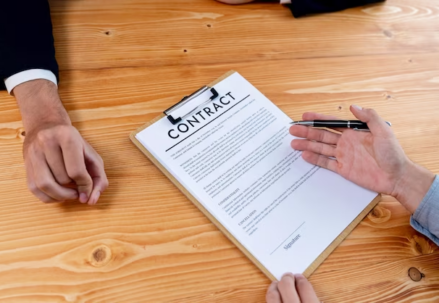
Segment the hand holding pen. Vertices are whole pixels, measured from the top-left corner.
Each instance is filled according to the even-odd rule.
[[[289,132],[297,138],[292,140],[291,145],[294,149],[303,151],[302,156],[304,160],[312,164],[317,165],[335,172],[347,179],[365,188],[378,192],[391,195],[400,201],[412,214],[421,201],[434,179],[434,174],[414,163],[407,157],[388,124],[372,109],[368,109],[353,105],[350,109],[354,116],[360,121],[367,124],[370,132],[356,132],[343,128],[337,128],[340,134],[321,129],[300,125],[292,125]],[[304,113],[302,119],[307,120],[323,120],[327,121],[336,120],[338,118],[315,113]]]
[[[310,120],[306,121],[299,121],[291,122],[292,125],[301,125],[322,128],[345,128],[357,130],[362,131],[370,131],[368,126],[367,123],[363,122],[359,120]],[[391,123],[387,121],[384,122],[390,126],[391,126]]]

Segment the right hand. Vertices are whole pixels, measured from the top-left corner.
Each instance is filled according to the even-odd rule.
[[[92,147],[84,140],[76,129],[72,126],[69,118],[59,98],[56,86],[47,80],[34,80],[18,85],[13,91],[19,104],[26,133],[23,149],[28,186],[32,193],[43,202],[58,202],[78,199],[81,203],[96,204],[100,195],[108,186],[108,181],[105,173],[102,159]]]
[[[360,120],[368,124],[370,132],[363,132],[350,129],[339,129],[342,134],[336,134],[325,130],[296,125],[290,128],[290,134],[305,139],[294,139],[291,144],[294,149],[303,151],[302,157],[308,162],[328,169],[361,186],[374,191],[395,196],[411,213],[415,211],[430,187],[434,179],[434,174],[410,161],[402,149],[391,129],[373,109],[366,109],[356,106],[351,106],[351,112]],[[303,120],[313,120],[338,119],[335,117],[322,115],[315,113],[304,113]]]

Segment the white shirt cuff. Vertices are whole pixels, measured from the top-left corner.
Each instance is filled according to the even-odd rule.
[[[283,4],[291,4],[291,0],[280,0],[280,3]]]
[[[9,94],[10,94],[13,89],[20,84],[21,84],[28,81],[39,79],[45,79],[50,81],[57,85],[57,81],[56,77],[53,72],[49,71],[50,70],[38,69],[31,69],[29,70],[23,71],[13,75],[5,79],[5,85]]]

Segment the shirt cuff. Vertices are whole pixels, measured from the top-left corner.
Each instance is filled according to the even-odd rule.
[[[31,69],[29,70],[23,71],[13,75],[5,79],[5,85],[8,92],[10,94],[13,89],[20,84],[33,80],[40,79],[45,79],[50,81],[57,85],[57,81],[56,77],[53,72],[49,70],[39,69]]]
[[[414,229],[423,234],[432,240],[435,244],[439,246],[439,204],[439,177],[437,174],[432,185],[417,209],[410,219],[410,223]]]
[[[280,0],[280,4],[291,4],[291,0]]]

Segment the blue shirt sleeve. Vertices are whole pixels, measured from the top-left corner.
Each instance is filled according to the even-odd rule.
[[[424,198],[415,212],[412,216],[410,222],[413,228],[424,235],[431,239],[435,244],[439,246],[439,177],[437,174],[432,185]]]

